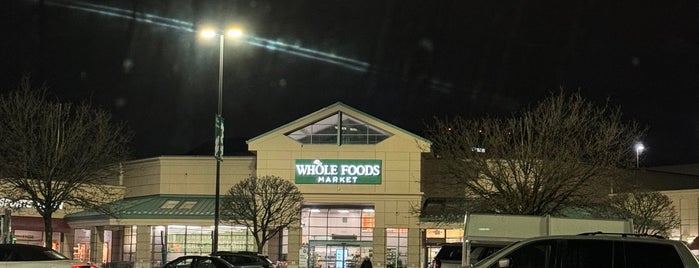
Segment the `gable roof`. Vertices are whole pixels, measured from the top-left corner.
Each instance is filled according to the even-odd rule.
[[[367,123],[372,123],[376,124],[383,129],[392,133],[400,133],[414,138],[427,144],[431,144],[431,141],[384,121],[347,105],[341,102],[337,102],[310,114],[300,118],[262,134],[248,140],[245,142],[248,144],[255,142],[266,137],[282,131],[286,132],[304,126],[304,123],[312,122],[318,120],[320,120],[339,112],[345,113],[361,120],[371,121]]]

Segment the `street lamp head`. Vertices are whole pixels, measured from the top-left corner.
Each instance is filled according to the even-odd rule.
[[[201,30],[200,35],[205,38],[212,38],[216,36],[217,34],[215,30],[216,29],[210,28],[205,28]]]
[[[231,27],[233,28],[229,28],[226,32],[226,35],[232,37],[237,38],[242,36],[243,34],[243,32],[241,28],[237,27]]]
[[[635,147],[636,152],[639,153],[643,152],[645,150],[645,146],[641,143],[636,143],[634,149]]]
[[[235,38],[241,37],[243,35],[243,31],[242,28],[238,27],[232,27],[228,28],[225,32],[221,32],[216,29],[212,27],[205,27],[207,28],[202,28],[200,31],[200,35],[205,38],[211,38],[222,35]]]

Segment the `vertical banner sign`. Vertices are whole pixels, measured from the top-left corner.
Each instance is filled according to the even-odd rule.
[[[219,160],[222,160],[224,147],[223,141],[224,135],[224,121],[221,115],[217,113],[215,120],[215,152],[214,156]]]
[[[297,159],[295,162],[295,183],[300,184],[381,184],[382,166],[381,160],[362,160],[316,159]]]

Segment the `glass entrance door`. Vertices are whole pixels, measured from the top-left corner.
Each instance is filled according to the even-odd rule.
[[[334,268],[356,268],[361,259],[361,246],[358,244],[350,244],[343,243],[339,244],[326,244],[325,246],[319,245],[315,246],[315,253],[322,256],[326,256],[322,259],[321,267]]]
[[[356,268],[364,256],[369,258],[372,254],[374,213],[373,208],[363,207],[342,207],[332,206],[326,207],[302,208],[302,242],[306,248],[300,254],[307,255],[298,259],[304,260],[307,268]]]
[[[328,245],[328,250],[332,255],[334,252],[335,259],[334,268],[355,268],[355,265],[359,258],[358,256],[360,251],[359,252],[360,245],[343,244],[337,245]]]

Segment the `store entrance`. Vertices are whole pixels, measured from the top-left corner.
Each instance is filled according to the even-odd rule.
[[[364,257],[371,257],[373,250],[373,233],[374,213],[373,208],[366,207],[326,206],[324,207],[302,208],[302,240],[303,246],[301,250],[299,259],[301,268],[358,268]]]
[[[310,246],[311,252],[315,257],[315,268],[356,268],[360,266],[363,256],[369,255],[367,253],[371,247],[371,241],[355,241],[344,243],[346,242],[316,241],[311,241]]]
[[[352,268],[356,267],[355,263],[359,261],[359,256],[358,258],[360,247],[358,244],[346,244],[344,243],[340,244],[328,244],[325,252],[332,256],[328,259],[327,268]]]

